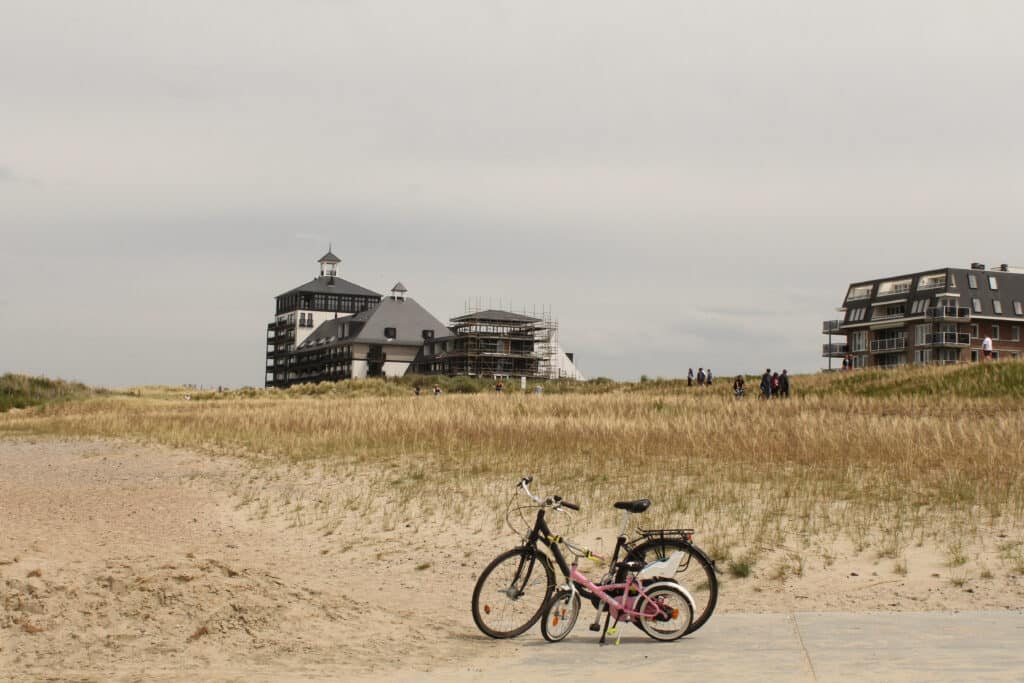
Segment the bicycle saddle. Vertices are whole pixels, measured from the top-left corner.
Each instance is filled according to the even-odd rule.
[[[641,513],[648,509],[651,504],[650,499],[638,499],[640,500],[628,501],[620,501],[613,504],[614,508],[625,510],[631,513]]]

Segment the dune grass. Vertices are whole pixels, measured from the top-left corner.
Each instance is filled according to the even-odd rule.
[[[645,495],[656,501],[645,523],[696,526],[722,556],[752,567],[760,550],[842,535],[881,558],[898,558],[908,545],[954,532],[969,537],[987,526],[1020,527],[1024,521],[1024,423],[1020,400],[1024,363],[1004,362],[981,366],[824,374],[794,378],[791,400],[733,399],[725,377],[710,389],[687,389],[683,380],[655,380],[631,384],[555,383],[540,396],[511,389],[496,396],[489,381],[467,384],[465,393],[411,395],[416,378],[304,386],[272,391],[193,392],[191,401],[180,400],[184,391],[155,389],[55,403],[0,417],[0,434],[115,437],[252,457],[257,462],[323,466],[359,479],[388,516],[410,511],[441,511],[457,524],[485,515],[497,522],[513,483],[523,474],[535,474],[541,492],[561,494],[580,501],[592,522],[613,523],[612,500]],[[357,493],[338,493],[338,506]],[[331,507],[318,496],[319,509]]]
[[[22,409],[56,401],[74,400],[89,397],[98,392],[82,384],[26,375],[8,373],[0,376],[0,413],[13,409]]]

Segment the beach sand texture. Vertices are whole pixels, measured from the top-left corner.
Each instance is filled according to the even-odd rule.
[[[357,475],[341,478],[309,465],[253,469],[249,461],[115,441],[0,439],[0,676],[15,680],[301,680],[408,674],[515,656],[521,644],[491,642],[476,631],[469,614],[469,598],[477,572],[500,550],[515,545],[515,537],[485,524],[433,515],[382,520],[355,506],[326,526],[287,502],[292,495],[313,510],[318,495],[361,485]],[[906,550],[907,574],[893,573],[892,562],[832,540],[829,563],[809,559],[798,574],[774,579],[768,568],[745,579],[723,576],[721,612],[978,610],[1024,608],[1024,578],[1001,566],[996,549],[1003,531],[992,529],[990,538],[972,540],[967,568],[950,568],[943,549],[926,545]],[[600,549],[610,545],[611,529],[581,529],[578,537]],[[1001,568],[982,580],[973,568],[983,565]],[[522,638],[539,640],[535,631]]]

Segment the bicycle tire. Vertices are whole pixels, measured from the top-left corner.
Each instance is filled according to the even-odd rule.
[[[717,604],[719,588],[716,572],[713,565],[705,553],[696,546],[682,538],[673,537],[647,539],[628,550],[627,559],[647,563],[666,558],[677,550],[682,550],[686,553],[674,577],[669,577],[687,589],[694,601],[694,618],[686,633],[694,632],[703,626],[711,616]],[[627,571],[621,570],[617,573],[616,582],[624,582]]]
[[[541,616],[554,588],[555,578],[550,562],[545,554],[524,546],[507,551],[496,557],[481,573],[474,588],[472,599],[472,613],[475,624],[485,635],[498,639],[512,638],[523,633],[533,626]]]
[[[693,618],[693,606],[679,587],[674,582],[664,581],[645,590],[647,596],[637,602],[637,611],[650,615],[659,612],[651,603],[657,604],[660,610],[669,612],[667,617],[644,616],[639,618],[635,623],[651,638],[659,641],[666,642],[677,640],[687,634]]]
[[[541,620],[541,630],[543,638],[550,642],[559,642],[568,636],[575,626],[581,610],[581,600],[578,593],[562,589],[554,592],[548,602]]]

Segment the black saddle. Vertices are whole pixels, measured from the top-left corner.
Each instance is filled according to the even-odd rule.
[[[651,504],[650,499],[639,499],[641,500],[615,502],[613,505],[615,508],[625,510],[631,513],[641,513],[648,509]]]

